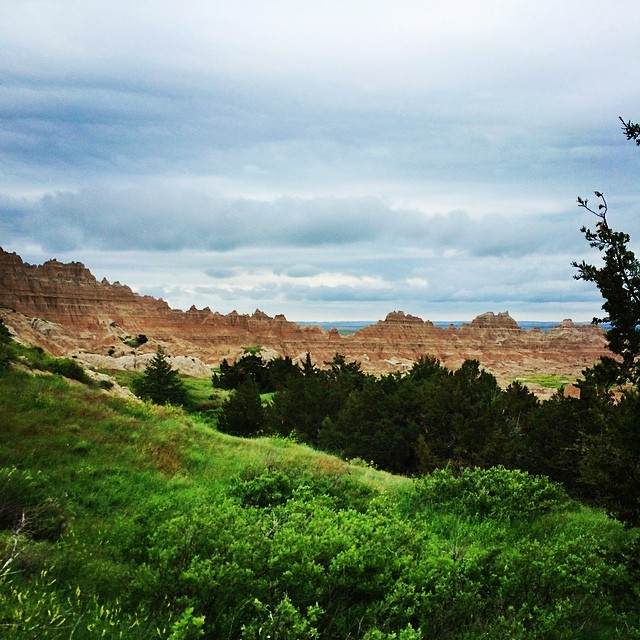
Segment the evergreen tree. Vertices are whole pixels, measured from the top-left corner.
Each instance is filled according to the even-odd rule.
[[[271,386],[270,374],[268,365],[259,353],[246,351],[244,355],[231,365],[224,358],[220,366],[220,373],[212,375],[212,383],[214,387],[232,390],[237,389],[244,380],[248,377],[252,377],[258,386],[261,393],[265,393],[274,390]]]
[[[302,371],[292,360],[288,355],[284,357],[277,357],[266,363],[266,369],[268,373],[268,388],[264,391],[274,391],[286,387],[288,381],[291,376],[302,377]]]
[[[621,117],[619,118],[623,125],[622,129],[628,140],[635,140],[636,145],[640,146],[640,124],[634,123],[630,121],[625,122],[623,118]]]
[[[305,361],[303,364],[302,371],[304,376],[311,377],[317,375],[318,371],[319,371],[317,367],[312,363],[311,357],[309,352],[306,353]]]
[[[261,401],[258,385],[252,376],[247,376],[242,381],[235,392],[225,401],[218,419],[218,430],[233,435],[245,437],[253,436],[262,431],[264,424],[264,412]]]
[[[177,371],[172,368],[163,349],[159,347],[155,355],[146,367],[142,376],[134,381],[133,386],[135,394],[144,399],[148,399],[157,404],[187,405],[188,401],[188,392]]]

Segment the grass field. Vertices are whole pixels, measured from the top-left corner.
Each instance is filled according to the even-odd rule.
[[[538,385],[545,388],[555,389],[559,389],[568,385],[576,383],[576,379],[561,375],[547,375],[541,374],[536,376],[520,377],[515,380],[525,385]]]

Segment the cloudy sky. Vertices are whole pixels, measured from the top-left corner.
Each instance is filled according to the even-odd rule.
[[[83,261],[97,277],[129,284],[135,291],[164,298],[173,308],[208,307],[217,311],[284,313],[290,320],[376,320],[397,309],[431,320],[466,320],[486,311],[509,311],[516,320],[589,320],[600,313],[600,297],[590,284],[574,281],[571,260],[595,260],[578,228],[593,221],[574,201],[599,189],[608,197],[610,224],[640,239],[640,150],[624,138],[618,116],[640,121],[640,3],[636,0],[394,0],[192,0],[182,3],[159,0],[2,0],[0,7],[0,246],[35,264],[51,258]]]

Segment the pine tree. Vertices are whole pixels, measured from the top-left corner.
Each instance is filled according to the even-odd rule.
[[[187,405],[188,401],[188,392],[177,371],[172,368],[163,349],[159,347],[152,360],[148,363],[142,376],[134,381],[133,385],[135,394],[144,399],[148,399],[157,404]]]
[[[13,341],[12,336],[2,318],[0,318],[0,370],[8,368],[10,362],[14,357],[11,346]]]

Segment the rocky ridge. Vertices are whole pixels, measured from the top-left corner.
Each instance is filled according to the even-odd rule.
[[[507,312],[487,312],[460,327],[441,328],[429,321],[398,311],[390,312],[385,319],[344,337],[335,329],[327,331],[319,327],[301,326],[278,314],[273,318],[258,310],[249,315],[232,312],[226,315],[193,307],[185,312],[173,309],[163,300],[135,293],[128,286],[97,279],[83,264],[76,262],[66,264],[52,259],[38,266],[26,263],[17,255],[0,249],[0,311],[6,323],[21,340],[42,347],[56,355],[72,354],[89,363],[99,357],[115,367],[143,367],[144,354],[153,353],[159,345],[175,356],[186,356],[181,368],[199,375],[225,358],[233,361],[248,347],[261,346],[266,353],[303,359],[308,351],[316,363],[328,362],[337,352],[361,362],[365,371],[379,373],[406,369],[422,355],[431,355],[453,369],[469,358],[476,359],[502,382],[542,374],[561,374],[573,379],[607,352],[603,329],[590,325],[577,325],[568,319],[549,331],[523,330]],[[141,333],[149,340],[137,347],[135,339]]]

